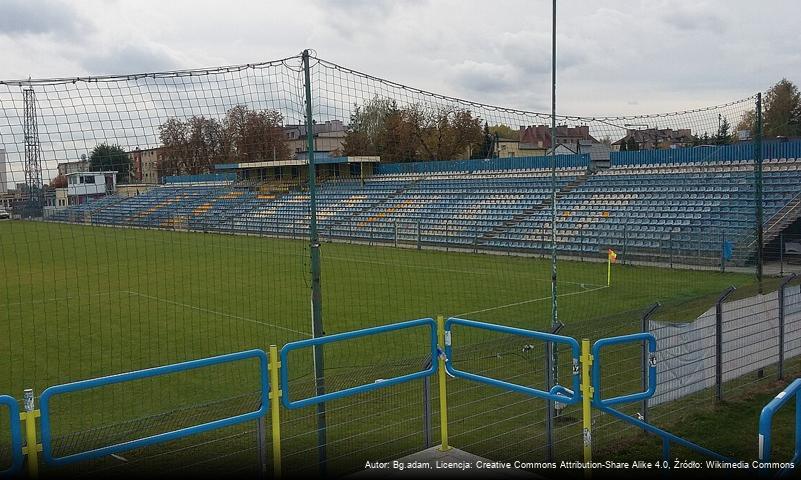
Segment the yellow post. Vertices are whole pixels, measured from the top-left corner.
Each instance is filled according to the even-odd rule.
[[[450,449],[448,441],[448,418],[447,413],[446,362],[444,357],[445,347],[445,336],[444,319],[442,315],[437,316],[437,324],[438,346],[441,353],[438,357],[438,376],[439,390],[440,412],[441,440],[440,451],[446,451]]]
[[[38,478],[38,454],[42,449],[42,445],[37,443],[36,432],[36,420],[40,415],[40,411],[34,408],[34,398],[32,389],[26,389],[24,392],[24,402],[25,412],[20,413],[20,419],[24,424],[26,445],[23,449],[23,454],[27,455],[27,465],[29,477],[34,479]]]
[[[278,350],[276,345],[270,345],[269,350],[270,389],[270,405],[272,429],[273,461],[273,475],[276,479],[281,478],[282,474],[281,457],[280,407],[280,401],[281,393],[279,379],[279,369],[281,365],[278,354]]]
[[[582,366],[581,389],[582,397],[583,427],[583,447],[585,467],[585,477],[590,479],[592,470],[590,464],[592,460],[592,413],[591,402],[594,394],[594,390],[591,384],[591,369],[593,362],[593,357],[591,353],[590,340],[585,338],[582,342],[581,362]]]
[[[611,256],[608,255],[607,281],[607,285],[608,287],[611,286]]]

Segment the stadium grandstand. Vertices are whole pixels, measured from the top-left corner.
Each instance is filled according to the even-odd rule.
[[[629,259],[673,259],[678,263],[719,266],[724,242],[733,242],[735,250],[745,252],[753,243],[754,191],[752,158],[738,146],[716,147],[711,159],[706,149],[690,148],[669,150],[674,159],[656,159],[652,151],[612,153],[612,168],[592,169],[588,155],[561,155],[557,157],[558,249],[561,253],[592,256],[611,248],[623,250]],[[346,169],[322,177],[318,192],[318,222],[323,239],[516,252],[543,253],[549,249],[551,173],[542,156],[526,158],[376,165],[374,175]],[[297,168],[305,162],[298,160],[281,164],[224,164],[222,170],[236,170],[237,176],[168,177],[165,184],[137,196],[110,196],[56,211],[47,220],[84,223],[269,235],[296,238],[306,234],[309,224],[309,197]],[[793,213],[764,232],[766,244],[798,220],[798,186],[801,182],[801,141],[779,145],[787,152],[799,151],[799,157],[773,157],[764,160],[764,206],[767,219],[788,211]],[[734,256],[741,265],[754,260],[745,254]],[[284,168],[283,174],[263,170]],[[336,165],[331,159],[321,166]]]

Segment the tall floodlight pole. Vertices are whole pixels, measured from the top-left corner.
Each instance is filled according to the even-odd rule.
[[[763,169],[762,146],[763,127],[762,106],[762,95],[761,92],[757,94],[756,105],[755,131],[754,146],[755,189],[756,217],[755,221],[757,229],[756,270],[759,288],[759,293],[763,293],[763,241],[764,237],[763,186]]]
[[[310,82],[309,51],[304,49],[302,56],[305,83],[306,111],[306,129],[308,160],[308,182],[310,213],[309,240],[311,271],[311,287],[312,333],[314,339],[323,336],[321,280],[320,265],[320,247],[317,226],[316,195],[316,166],[314,156],[314,146],[311,87]],[[326,410],[325,403],[317,403],[317,426],[318,448],[319,472],[321,477],[326,477]],[[313,347],[315,386],[316,396],[325,394],[323,350],[321,344]]]
[[[551,331],[555,333],[559,329],[557,295],[557,284],[556,215],[556,148],[557,144],[556,137],[556,85],[557,59],[556,36],[557,20],[556,0],[552,1],[552,101],[551,124],[551,264],[551,298],[552,302],[551,315]],[[546,383],[548,390],[558,383],[558,353],[556,344],[548,343],[548,347],[551,351],[549,357],[549,365],[546,365]],[[553,401],[548,401],[546,409],[546,455],[549,460],[553,459],[553,439],[554,405]]]
[[[36,104],[35,93],[32,88],[23,89],[24,111],[24,146],[25,160],[24,167],[25,183],[28,190],[27,211],[27,215],[37,215],[42,207],[42,189],[43,185],[41,161],[41,152],[36,115]]]

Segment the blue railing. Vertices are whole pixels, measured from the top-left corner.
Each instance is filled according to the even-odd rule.
[[[473,172],[489,170],[508,170],[550,168],[550,163],[555,156],[527,156],[525,157],[518,157],[483,159],[461,160],[449,160],[421,162],[385,163],[376,164],[376,174],[425,173]],[[566,168],[587,167],[590,162],[589,154],[555,155],[557,168]]]
[[[296,409],[357,394],[363,393],[409,381],[430,376],[437,372],[438,362],[432,362],[429,368],[416,372],[387,379],[378,379],[373,383],[361,385],[298,400],[290,399],[288,354],[293,351],[357,338],[382,334],[395,331],[419,327],[429,327],[429,347],[432,358],[436,358],[437,352],[437,345],[436,322],[431,318],[420,319],[325,336],[288,343],[281,349],[280,354],[281,363],[280,378],[282,393],[282,402],[285,407],[291,409]]]
[[[12,477],[16,476],[22,468],[24,461],[23,450],[23,442],[20,418],[19,406],[16,399],[7,395],[0,395],[0,406],[5,405],[8,411],[10,419],[11,463],[6,469],[0,471],[0,476],[5,477],[5,476]]]
[[[268,379],[268,356],[261,350],[256,349],[195,360],[169,365],[48,387],[40,396],[42,456],[46,463],[58,466],[102,457],[202,433],[211,430],[232,426],[263,417],[269,409],[268,394],[269,390]],[[59,457],[54,456],[52,450],[52,415],[50,409],[51,399],[56,396],[116,384],[228,363],[242,361],[248,359],[258,359],[260,368],[260,406],[257,410],[180,429]]]
[[[666,467],[670,466],[670,460],[671,444],[676,444],[723,462],[729,462],[734,461],[725,456],[670,433],[655,426],[611,408],[612,405],[637,401],[652,397],[656,390],[656,340],[652,333],[638,333],[633,334],[607,338],[596,341],[593,345],[592,352],[593,358],[592,385],[594,390],[592,403],[594,407],[623,421],[629,423],[661,438],[663,459]],[[647,391],[615,397],[604,400],[600,397],[601,385],[600,381],[601,363],[600,350],[607,346],[647,341],[649,355],[648,364],[648,386]]]
[[[795,397],[796,408],[795,419],[795,442],[794,455],[791,462],[797,465],[801,459],[801,401],[798,394],[801,389],[801,378],[795,380],[764,407],[761,413],[759,423],[759,460],[764,463],[771,462],[772,450],[772,423],[775,413],[792,398]]]
[[[655,394],[656,388],[656,350],[657,348],[656,339],[653,334],[646,333],[633,334],[606,338],[596,341],[592,348],[593,361],[592,372],[592,383],[594,390],[593,401],[602,406],[611,406],[616,404],[633,402],[643,400],[651,397]],[[601,349],[610,346],[631,343],[638,343],[643,341],[647,343],[648,349],[648,386],[646,391],[605,399],[601,399],[601,368],[600,355]]]
[[[452,317],[445,322],[445,339],[446,369],[452,376],[482,383],[548,400],[569,404],[577,403],[582,399],[579,392],[581,379],[580,372],[578,367],[580,359],[580,346],[574,338],[547,333],[505,326]],[[572,374],[572,394],[565,389],[548,391],[509,382],[461,370],[455,367],[452,350],[453,327],[457,325],[530,338],[569,346],[571,351],[573,365]]]

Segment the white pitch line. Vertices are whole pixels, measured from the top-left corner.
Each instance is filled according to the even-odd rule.
[[[84,294],[79,294],[76,296],[58,297],[43,299],[33,299],[28,301],[12,302],[4,304],[0,304],[0,308],[12,306],[17,306],[35,304],[41,304],[49,302],[56,302],[73,300],[78,299],[80,300],[83,297],[87,297],[102,296],[123,293],[122,291],[110,291],[108,292],[103,292]]]
[[[469,315],[507,308],[551,299],[551,295],[546,297],[531,299],[499,306],[492,307],[475,311],[456,314],[455,316],[460,316]],[[603,285],[605,286],[596,286],[595,288],[561,294],[558,294],[557,297],[563,297],[588,293],[610,287]]]
[[[170,300],[148,295],[133,291],[123,291],[123,293],[140,296],[144,298],[150,299],[178,306],[191,309],[202,312],[226,317],[252,323],[271,327],[286,331],[303,335],[308,337],[312,337],[312,335],[308,333],[268,323],[245,317],[225,313]]]

